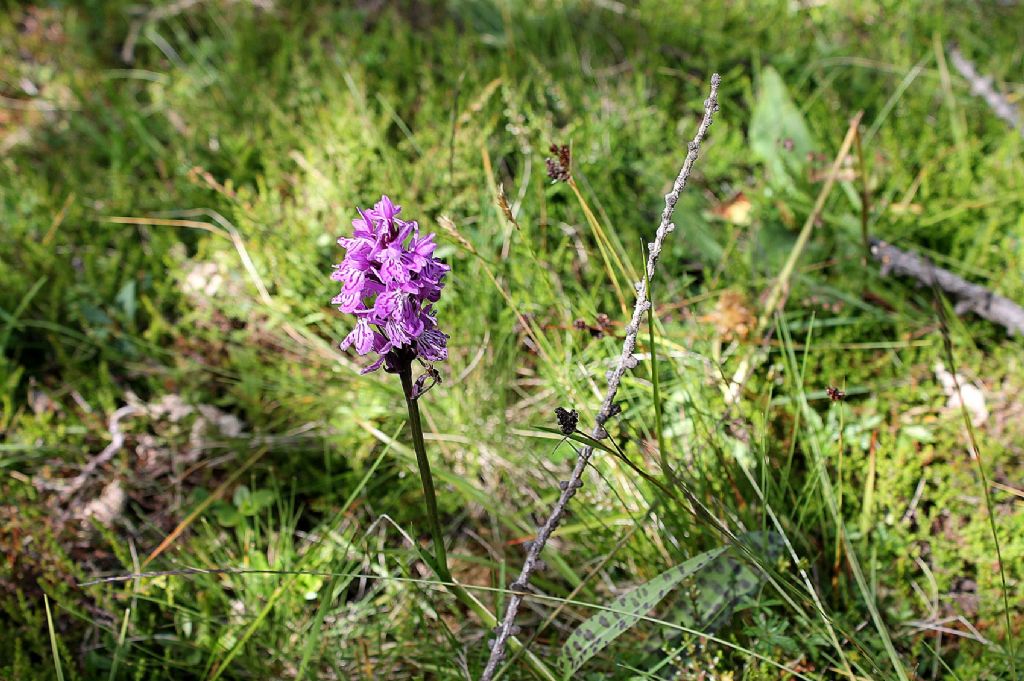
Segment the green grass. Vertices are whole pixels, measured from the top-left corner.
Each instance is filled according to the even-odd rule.
[[[420,403],[454,575],[494,612],[572,463],[573,450],[550,433],[555,406],[577,409],[589,430],[610,360],[618,354],[634,279],[700,115],[711,72],[722,73],[721,109],[676,212],[677,225],[651,283],[657,316],[639,335],[641,364],[624,381],[611,433],[629,460],[660,484],[602,451],[550,547],[520,621],[531,651],[554,668],[570,632],[629,590],[745,531],[773,530],[783,541],[778,554],[736,551],[758,567],[757,586],[709,626],[684,614],[704,582],[686,582],[583,666],[574,678],[726,678],[1011,679],[1024,668],[1024,515],[1019,494],[1024,476],[1022,341],[977,317],[941,319],[933,290],[881,275],[863,256],[862,226],[1017,301],[1024,301],[1024,139],[989,111],[945,60],[951,41],[1018,104],[1024,91],[1024,10],[1014,3],[836,2],[645,2],[454,0],[311,8],[305,3],[206,2],[144,17],[128,2],[8,4],[0,30],[0,586],[0,679],[476,678],[482,670],[491,633],[418,559],[430,537],[398,379],[356,374],[362,360],[336,350],[352,322],[332,308],[330,272],[356,209],[387,193],[440,238],[439,254],[453,266],[439,315],[452,340],[443,382]],[[760,345],[749,335],[821,189],[853,115],[862,110],[862,156],[853,152],[795,264],[782,313],[766,316],[767,350],[735,406],[723,402],[727,379]],[[946,357],[945,332],[961,374],[982,386],[990,416],[969,434],[932,371]],[[127,444],[66,504],[61,487],[110,443],[109,415],[126,404],[150,405],[146,414],[121,421]],[[576,189],[547,180],[543,160],[551,143],[571,144]],[[186,568],[226,569],[78,586],[96,576]],[[109,484],[126,499],[105,518],[78,518]],[[741,191],[751,220],[729,220],[724,207]],[[612,320],[603,336],[574,328],[577,319],[596,327],[600,313]],[[520,655],[501,678],[532,678]],[[507,221],[496,198],[501,186],[516,218]],[[826,387],[843,387],[847,401],[829,402]],[[120,53],[136,31],[131,65]]]

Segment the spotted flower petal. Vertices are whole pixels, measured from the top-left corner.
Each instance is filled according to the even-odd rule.
[[[363,318],[358,321],[355,327],[341,343],[341,349],[346,349],[350,346],[354,346],[356,352],[360,355],[364,355],[373,350],[375,343],[374,332],[367,319]]]
[[[344,260],[335,267],[330,279],[341,283],[343,290],[331,301],[343,312],[357,314],[357,325],[341,344],[343,349],[353,347],[360,355],[376,352],[379,358],[363,371],[373,371],[386,364],[385,357],[397,350],[410,349],[424,361],[441,361],[447,358],[447,336],[438,330],[432,304],[440,299],[444,278],[450,268],[433,255],[436,247],[434,234],[421,235],[417,221],[399,219],[401,207],[393,203],[389,197],[384,196],[370,209],[357,209],[360,216],[352,221],[353,235],[340,237],[338,243],[347,251]]]

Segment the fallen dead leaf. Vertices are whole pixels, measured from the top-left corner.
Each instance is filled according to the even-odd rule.
[[[701,322],[713,324],[718,334],[727,342],[735,338],[745,339],[756,325],[756,317],[748,305],[743,294],[733,291],[725,291],[719,298],[713,311],[699,318]]]
[[[89,502],[74,515],[80,520],[86,521],[93,519],[106,526],[111,525],[122,513],[126,502],[127,496],[120,481],[115,479],[104,487],[99,496]]]
[[[954,409],[959,409],[962,403],[966,408],[971,417],[974,426],[979,426],[988,420],[989,414],[984,394],[979,387],[960,374],[953,374],[947,371],[943,363],[939,362],[933,367],[936,378],[942,386],[943,390],[947,396],[947,408]],[[959,391],[956,389],[959,384]]]
[[[742,192],[739,192],[725,202],[720,204],[713,209],[713,213],[733,224],[740,226],[746,226],[752,223],[752,205],[750,201]]]

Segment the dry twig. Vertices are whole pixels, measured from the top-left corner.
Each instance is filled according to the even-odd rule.
[[[548,518],[538,531],[535,539],[530,545],[522,570],[510,587],[511,593],[506,610],[493,642],[488,662],[481,677],[481,681],[491,681],[504,657],[506,642],[514,634],[516,616],[533,573],[538,567],[540,556],[549,538],[562,519],[568,503],[582,485],[582,476],[593,453],[593,447],[585,446],[578,451],[578,457],[569,480],[560,484],[561,493]],[[720,76],[715,73],[711,79],[710,93],[705,103],[704,116],[693,140],[689,143],[687,156],[670,192],[665,195],[665,207],[653,242],[648,245],[649,251],[647,265],[648,279],[653,276],[665,239],[675,228],[671,220],[679,196],[689,177],[703,140],[718,108],[717,98]],[[646,280],[636,282],[637,298],[618,362],[608,376],[608,387],[591,434],[597,440],[607,436],[604,425],[617,411],[614,402],[622,376],[639,363],[633,353],[643,317],[650,307]]]
[[[1024,335],[1024,308],[1009,299],[994,293],[983,286],[971,283],[945,269],[936,266],[920,255],[902,250],[876,238],[871,245],[872,256],[882,264],[882,275],[893,273],[900,276],[909,276],[929,286],[934,285],[956,298],[955,311],[958,315],[972,312],[988,320],[1005,327],[1011,335]]]
[[[958,48],[952,47],[949,51],[950,59],[956,69],[969,83],[973,94],[982,98],[999,118],[1006,122],[1024,136],[1024,124],[1021,120],[1020,114],[1005,96],[994,89],[992,78],[978,73],[973,64],[962,55]]]
[[[146,413],[143,407],[136,405],[127,405],[116,410],[111,416],[107,425],[111,436],[111,443],[103,449],[101,453],[91,460],[75,478],[71,480],[60,496],[61,503],[66,503],[82,488],[96,469],[110,460],[122,449],[125,439],[125,435],[120,428],[121,419]]]

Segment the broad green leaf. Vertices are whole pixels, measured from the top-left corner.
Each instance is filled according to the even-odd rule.
[[[609,604],[609,611],[602,611],[585,621],[572,633],[563,646],[559,662],[565,676],[571,676],[590,659],[636,623],[668,595],[682,585],[683,590],[663,619],[687,628],[710,632],[721,628],[729,619],[761,586],[764,580],[763,574],[739,556],[739,550],[733,547],[721,547],[704,553],[666,571]],[[742,534],[739,538],[755,556],[772,563],[783,553],[784,545],[781,536],[774,532],[755,531]]]
[[[734,612],[743,605],[744,601],[756,593],[764,581],[763,573],[738,556],[738,551],[733,549],[718,556],[699,573],[686,591],[680,595],[664,619],[691,629],[713,632],[726,624]],[[740,536],[742,540],[757,557],[772,563],[782,554],[784,546],[781,536],[774,532],[750,532]]]
[[[801,113],[793,101],[779,74],[770,66],[761,72],[760,85],[752,115],[749,130],[749,140],[752,151],[757,158],[765,163],[772,183],[788,190],[793,187],[793,176],[799,174],[806,163],[808,153],[814,150],[815,142]]]
[[[660,602],[682,581],[711,563],[725,551],[727,547],[721,547],[700,554],[662,573],[611,602],[608,607],[585,621],[569,636],[561,650],[559,663],[565,675],[569,676],[579,669],[590,659],[636,623]]]

